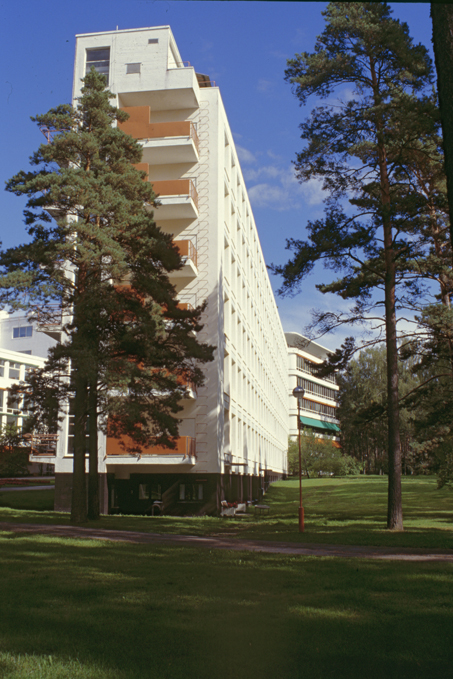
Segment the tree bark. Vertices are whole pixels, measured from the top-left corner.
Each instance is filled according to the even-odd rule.
[[[401,475],[402,474],[399,411],[399,399],[398,386],[399,382],[396,307],[396,269],[395,265],[391,213],[391,201],[385,142],[382,133],[383,126],[381,120],[376,119],[378,159],[380,176],[380,187],[382,211],[382,223],[384,235],[385,281],[385,312],[387,371],[388,454],[388,496],[387,529],[403,531]],[[370,57],[370,69],[372,78],[375,106],[379,105],[381,101],[374,61]]]
[[[74,446],[73,469],[72,501],[71,508],[71,522],[76,523],[84,523],[87,519],[87,513],[86,468],[86,428],[87,414],[86,410],[87,392],[87,382],[85,378],[75,366],[75,373],[73,377],[75,389],[74,406]]]
[[[399,422],[398,365],[397,333],[395,303],[395,267],[393,259],[392,236],[391,229],[384,227],[385,254],[387,269],[385,281],[386,338],[387,356],[387,382],[388,404],[388,503],[387,528],[391,530],[403,530],[401,475],[402,471],[401,464],[401,447]]]
[[[437,75],[438,93],[444,146],[445,166],[447,182],[447,191],[450,219],[450,237],[453,244],[453,108],[453,6],[449,4],[431,2],[431,15],[433,23],[433,43]]]
[[[98,438],[97,415],[98,402],[97,395],[97,380],[93,379],[90,383],[89,388],[89,464],[88,491],[88,520],[99,520],[100,512],[99,483],[98,460]]]

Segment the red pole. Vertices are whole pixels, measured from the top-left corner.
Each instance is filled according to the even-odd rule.
[[[302,493],[302,471],[301,448],[301,432],[300,409],[300,400],[298,397],[298,433],[299,455],[299,532],[304,532],[304,513]]]

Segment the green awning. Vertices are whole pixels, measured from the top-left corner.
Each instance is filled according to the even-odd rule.
[[[340,430],[339,426],[333,423],[319,420],[303,416],[300,416],[300,421],[304,426],[327,430],[333,432],[339,432]]]

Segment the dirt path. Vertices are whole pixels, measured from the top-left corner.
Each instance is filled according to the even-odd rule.
[[[91,528],[61,525],[24,524],[7,522],[0,522],[0,531],[12,532],[19,534],[37,534],[60,537],[105,540],[127,542],[137,544],[169,544],[239,551],[248,551],[264,553],[306,556],[313,556],[412,561],[428,561],[453,562],[453,550],[375,547],[319,544],[299,544],[284,542],[259,541],[216,537],[202,537],[198,536],[161,534]]]

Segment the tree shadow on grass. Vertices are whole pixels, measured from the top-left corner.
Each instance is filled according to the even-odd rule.
[[[11,583],[1,594],[0,647],[15,655],[56,656],[62,664],[78,658],[88,678],[94,667],[105,671],[97,676],[112,679],[148,678],[247,679],[254,675],[264,679],[298,679],[302,676],[348,678],[414,677],[445,677],[452,649],[440,632],[452,624],[453,572],[438,564],[382,564],[352,560],[320,559],[162,547],[41,538],[24,537],[1,541],[0,565],[2,581]],[[26,674],[13,673],[6,663],[4,675],[20,679]],[[411,576],[422,573],[433,580],[421,581]]]

